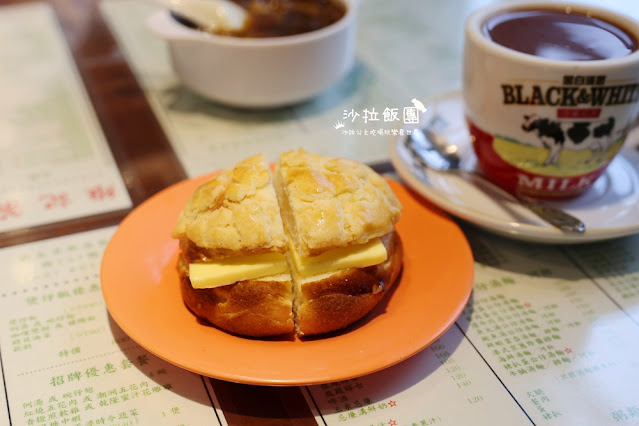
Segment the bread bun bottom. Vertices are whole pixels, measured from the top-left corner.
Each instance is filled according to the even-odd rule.
[[[293,298],[291,276],[287,274],[269,277],[263,279],[242,281],[229,285],[214,288],[200,289],[193,289],[188,274],[188,264],[180,257],[178,270],[180,278],[180,288],[184,303],[195,316],[231,333],[248,336],[261,337],[292,333],[295,329],[292,302]]]
[[[296,332],[300,336],[307,336],[316,335],[338,330],[350,325],[363,317],[375,308],[398,278],[402,267],[403,253],[402,243],[397,233],[393,232],[381,238],[387,248],[388,258],[384,263],[374,266],[363,268],[351,268],[339,271],[335,273],[305,278],[294,277],[295,313]]]
[[[397,279],[402,268],[403,250],[399,235],[394,232],[382,237],[388,253],[387,260],[381,264],[363,268],[352,268],[305,278],[284,274],[261,279],[241,281],[230,285],[206,289],[193,289],[188,276],[188,261],[181,255],[178,267],[182,297],[185,304],[195,316],[231,333],[254,337],[274,336],[296,332],[298,336],[311,336],[339,330],[364,317],[380,302]]]

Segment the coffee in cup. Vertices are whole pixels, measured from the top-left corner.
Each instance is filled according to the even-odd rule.
[[[489,6],[474,13],[466,21],[463,74],[463,92],[465,111],[479,165],[488,178],[509,191],[542,198],[565,198],[577,196],[587,190],[604,171],[621,147],[629,130],[635,125],[639,112],[639,22],[628,17],[599,8],[575,3],[528,1]]]

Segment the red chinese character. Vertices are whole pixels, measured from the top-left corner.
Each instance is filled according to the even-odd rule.
[[[0,204],[0,220],[6,220],[12,217],[19,217],[22,213],[19,208],[18,202],[13,201],[6,201]]]
[[[51,193],[46,194],[42,194],[39,199],[43,204],[45,209],[50,210],[57,207],[61,207],[64,208],[70,204],[70,199],[67,193],[61,193],[57,194]]]
[[[115,189],[112,184],[107,186],[99,184],[88,189],[89,197],[94,200],[98,201],[102,201],[108,198],[111,199],[115,197]]]
[[[558,108],[557,111],[557,118],[580,118],[584,119],[589,118],[599,118],[601,112],[601,108]]]

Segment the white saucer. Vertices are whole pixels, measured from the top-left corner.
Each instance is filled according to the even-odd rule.
[[[526,241],[559,244],[591,242],[639,233],[639,150],[639,129],[635,129],[628,137],[621,153],[617,155],[606,171],[585,194],[570,200],[548,202],[562,208],[582,220],[588,229],[582,234],[565,233],[547,224],[525,208],[498,195],[489,192],[456,175],[424,170],[419,167],[404,144],[406,136],[401,134],[392,140],[390,150],[391,160],[397,172],[404,182],[430,201],[451,214],[492,232],[505,236]],[[436,114],[443,118],[441,132],[461,148],[464,169],[474,168],[475,158],[463,114],[462,98],[460,92],[454,92],[425,103],[427,115]]]

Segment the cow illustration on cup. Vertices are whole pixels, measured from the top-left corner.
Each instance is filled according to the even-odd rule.
[[[523,116],[524,120],[520,128],[526,132],[535,132],[542,145],[550,151],[542,165],[557,165],[559,161],[559,156],[564,149],[575,150],[583,150],[590,149],[592,154],[586,162],[591,163],[603,162],[608,150],[615,140],[613,132],[615,125],[615,118],[611,117],[600,122],[583,121],[567,122],[562,122],[548,118],[540,117],[535,114]]]

